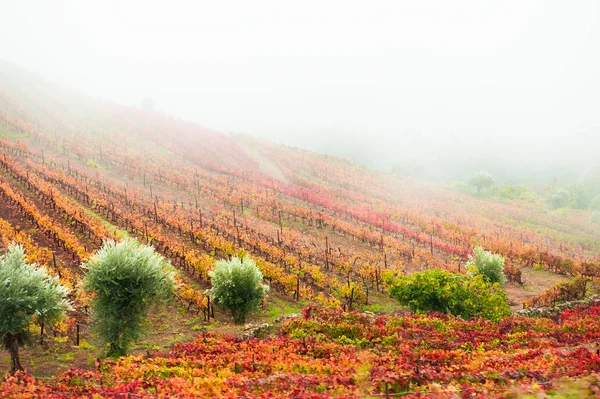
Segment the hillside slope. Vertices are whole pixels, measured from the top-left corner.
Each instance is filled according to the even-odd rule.
[[[17,397],[26,389],[35,397],[85,397],[94,393],[107,397],[166,397],[180,388],[189,393],[270,397],[273,393],[312,397],[383,395],[422,386],[434,391],[440,384],[451,390],[462,384],[477,385],[476,392],[491,391],[519,382],[535,384],[564,375],[560,368],[565,356],[570,359],[568,376],[581,377],[598,370],[592,344],[597,338],[596,307],[567,312],[558,324],[515,318],[493,327],[481,321],[464,322],[450,317],[393,316],[404,311],[387,293],[381,278],[384,272],[405,273],[437,267],[461,273],[475,244],[506,256],[509,282],[505,287],[513,308],[555,301],[553,295],[537,295],[577,276],[600,277],[600,228],[585,211],[553,212],[543,205],[520,202],[496,202],[369,170],[338,158],[261,141],[248,136],[223,134],[159,113],[121,106],[60,88],[12,65],[0,64],[0,252],[13,240],[25,244],[29,260],[41,263],[70,288],[75,310],[51,332],[34,331],[41,343],[24,351],[28,369],[35,377],[52,377],[65,370],[75,369],[45,385],[25,377],[22,384],[12,379],[0,386],[0,394]],[[93,346],[94,336],[87,324],[86,299],[77,288],[82,276],[81,264],[108,239],[120,239],[128,235],[152,245],[178,268],[176,301],[153,311],[151,333],[133,348],[134,355],[112,364],[97,361],[103,350]],[[245,328],[232,325],[230,315],[213,306],[205,291],[210,285],[208,274],[215,260],[245,253],[255,259],[271,289],[263,310],[252,315],[250,322],[275,324],[269,333],[276,336],[283,322],[285,336],[253,341],[240,341]],[[418,340],[423,359],[407,358],[408,347],[395,348],[393,340]],[[456,334],[479,341],[481,347],[453,346],[439,334]],[[297,313],[308,304],[320,309],[313,318],[305,308],[306,321],[286,321],[284,315]],[[248,357],[230,364],[237,353],[264,352],[278,348],[282,351],[265,358]],[[519,368],[496,376],[493,371],[513,361],[536,370],[528,374]],[[484,353],[464,366],[468,381],[450,370],[477,351]],[[209,357],[214,367],[204,373],[184,371]],[[375,322],[374,316],[340,313],[342,309],[389,314]],[[0,355],[0,374],[8,370],[8,361]],[[490,355],[499,363],[479,368]],[[589,386],[597,385],[597,377],[590,377]],[[440,363],[440,356],[456,360]],[[104,378],[119,373],[119,380]],[[342,355],[344,364],[333,361]],[[391,370],[400,363],[403,371]],[[431,375],[443,371],[440,379]]]

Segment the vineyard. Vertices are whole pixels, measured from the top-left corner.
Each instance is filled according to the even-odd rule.
[[[306,308],[302,318],[290,320],[284,325],[280,336],[262,340],[244,340],[204,333],[192,342],[176,345],[167,353],[158,353],[150,357],[139,356],[97,363],[95,370],[73,370],[60,375],[54,381],[46,383],[25,375],[17,375],[0,384],[0,394],[6,398],[32,397],[57,398],[69,397],[138,398],[244,397],[248,398],[291,397],[327,398],[394,397],[399,394],[409,398],[495,398],[514,397],[518,394],[541,394],[545,389],[557,387],[559,378],[591,378],[586,385],[579,383],[573,397],[597,397],[600,368],[598,341],[600,337],[600,306],[591,306],[563,312],[557,322],[544,319],[509,318],[498,324],[479,320],[465,321],[445,316],[374,316]]]
[[[486,392],[483,397],[501,397],[511,384],[522,384],[525,390],[565,377],[586,377],[597,371],[600,360],[590,345],[599,340],[598,307],[567,311],[556,321],[509,318],[499,324],[437,316],[366,316],[356,311],[401,312],[399,305],[388,295],[383,277],[436,268],[466,274],[466,264],[476,245],[506,258],[507,291],[512,309],[550,305],[584,297],[600,278],[600,225],[592,222],[588,211],[553,212],[544,205],[516,201],[500,202],[465,195],[436,186],[368,170],[344,160],[238,135],[225,135],[162,114],[107,103],[69,93],[42,81],[29,85],[16,77],[0,82],[0,252],[12,242],[23,244],[29,261],[43,265],[71,291],[72,312],[50,331],[38,330],[40,340],[63,337],[78,347],[87,334],[89,299],[79,287],[83,272],[81,266],[106,240],[133,237],[153,247],[179,271],[172,313],[183,313],[205,332],[192,342],[176,344],[170,351],[101,362],[67,372],[46,383],[21,374],[0,384],[0,397],[16,397],[28,391],[32,397],[169,397],[174,394],[266,397],[276,392],[293,397],[361,397],[368,394],[381,397],[408,391],[421,398],[439,390],[439,397],[452,397],[454,392]],[[256,262],[271,290],[263,314],[278,306],[299,309],[306,305],[304,318],[287,321],[275,338],[245,341],[234,337],[241,332],[230,328],[230,317],[213,304],[207,292],[214,261],[247,254]],[[228,334],[206,333],[207,329],[221,329]]]

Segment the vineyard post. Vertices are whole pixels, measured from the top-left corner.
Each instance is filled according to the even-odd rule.
[[[432,231],[430,235],[430,252],[433,257],[433,235],[435,232],[435,224],[432,220]]]
[[[244,199],[240,198],[240,204],[241,212],[242,216],[244,213],[244,209],[243,200]]]
[[[44,322],[42,322],[40,326],[41,327],[40,338],[40,345],[43,345],[44,328]]]
[[[207,311],[206,309],[207,317],[208,321],[210,321],[210,312],[211,304],[210,295],[208,295],[207,298]]]
[[[282,224],[281,210],[279,210],[278,213],[278,218],[280,230],[282,235],[283,235]]]
[[[327,237],[326,235],[325,240],[326,247],[325,252],[325,258],[326,270],[329,270],[329,262],[328,258],[329,252],[328,235]]]
[[[354,292],[354,287],[355,289],[354,285],[351,290],[351,292],[349,304],[349,309],[347,310],[352,311],[353,309]]]
[[[55,271],[56,269],[60,280],[61,277],[62,279],[60,268],[58,266],[56,262],[56,258],[54,253],[52,253],[53,264]]]
[[[433,236],[434,235],[430,234],[430,252],[433,257]]]
[[[79,346],[80,344],[80,327],[79,320],[76,320],[76,346]]]
[[[299,295],[300,285],[300,275],[298,275],[297,278],[296,291],[295,296],[296,301],[299,301],[300,293]]]

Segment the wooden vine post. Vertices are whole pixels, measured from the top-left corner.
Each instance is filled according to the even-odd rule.
[[[326,248],[325,249],[325,263],[326,269],[328,272],[329,268],[329,249],[328,236],[326,236],[325,239]]]

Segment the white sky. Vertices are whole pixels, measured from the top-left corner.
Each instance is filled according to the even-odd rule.
[[[566,139],[600,134],[600,2],[583,0],[559,1],[359,1],[156,1],[34,1],[0,0],[0,56],[44,75],[48,79],[110,100],[137,105],[142,97],[152,97],[158,109],[218,130],[250,133],[321,149],[343,139],[361,151],[387,158],[411,145],[421,156],[435,139],[443,143],[435,152],[459,148],[475,136],[482,145],[492,141],[512,151],[521,144],[540,144],[540,156],[550,151],[560,152]]]

